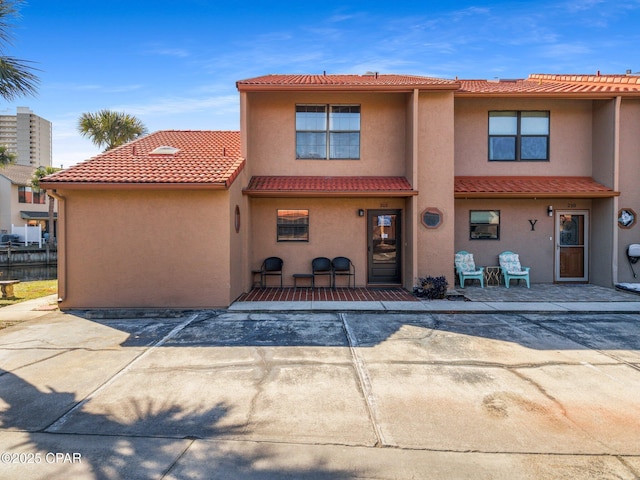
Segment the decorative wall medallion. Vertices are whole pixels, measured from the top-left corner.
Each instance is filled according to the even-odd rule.
[[[438,209],[434,207],[429,207],[424,210],[421,215],[421,220],[423,225],[427,228],[438,228],[442,223],[443,216],[442,212]]]
[[[619,210],[618,215],[618,226],[621,228],[630,228],[634,226],[636,222],[636,215],[635,211],[629,208],[624,208]]]

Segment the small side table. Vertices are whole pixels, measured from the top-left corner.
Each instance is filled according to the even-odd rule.
[[[488,285],[500,285],[501,279],[501,266],[485,266],[485,283]]]
[[[300,279],[306,279],[310,280],[310,288],[314,288],[314,276],[313,274],[301,273],[295,273],[297,274],[293,274],[294,282],[294,288],[298,287],[297,286],[297,281]]]

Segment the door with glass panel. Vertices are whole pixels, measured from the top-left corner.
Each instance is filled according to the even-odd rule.
[[[589,218],[588,211],[576,210],[569,211],[557,211],[555,221],[556,254],[555,259],[555,282],[584,282],[588,281]]]
[[[401,284],[401,210],[369,210],[368,215],[368,284]]]

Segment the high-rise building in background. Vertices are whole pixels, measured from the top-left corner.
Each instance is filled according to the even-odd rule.
[[[52,165],[52,126],[51,122],[35,114],[27,107],[17,107],[16,115],[5,112],[0,112],[0,145],[6,145],[9,151],[17,155],[16,164],[35,167]]]

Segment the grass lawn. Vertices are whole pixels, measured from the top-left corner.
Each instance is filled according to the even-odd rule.
[[[0,299],[0,308],[21,302],[46,296],[57,293],[57,280],[46,280],[40,281],[21,282],[14,285],[14,297],[6,299]],[[1,329],[20,323],[20,321],[0,320],[0,329]]]
[[[14,297],[6,299],[0,299],[0,308],[9,305],[57,293],[57,280],[44,280],[42,281],[37,281],[21,282],[14,285]]]

